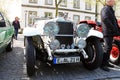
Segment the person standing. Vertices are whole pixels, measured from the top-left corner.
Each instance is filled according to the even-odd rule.
[[[18,31],[20,29],[20,25],[19,18],[17,17],[15,17],[15,19],[12,24],[14,27],[15,33],[14,37],[17,41]]]
[[[114,13],[113,7],[115,4],[115,0],[106,0],[106,5],[102,8],[101,13],[101,21],[102,29],[104,37],[105,46],[104,50],[103,61],[101,67],[101,69],[106,71],[110,71],[110,68],[109,70],[108,66],[113,67],[113,66],[109,64],[109,62],[110,52],[112,48],[113,36],[117,36],[119,34],[119,30],[117,20],[115,16],[115,11]]]

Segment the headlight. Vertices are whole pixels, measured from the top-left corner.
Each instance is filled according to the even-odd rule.
[[[59,32],[59,28],[57,24],[58,23],[52,22],[47,22],[49,23],[45,24],[44,29],[44,33],[47,35],[52,35],[52,36],[57,34]]]
[[[85,48],[86,46],[86,41],[82,39],[80,39],[77,44],[77,46],[81,49]]]
[[[60,46],[60,45],[59,41],[55,39],[56,40],[51,41],[50,44],[50,48],[53,50],[55,50],[59,48]]]
[[[90,29],[89,25],[84,23],[80,24],[79,24],[77,28],[77,33],[78,37],[82,37],[83,39],[83,37],[87,37],[88,33]]]

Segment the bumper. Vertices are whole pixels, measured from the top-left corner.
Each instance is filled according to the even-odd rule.
[[[57,50],[53,51],[55,50],[51,50],[51,52],[60,53],[65,53],[76,52],[80,52],[80,49],[59,49]]]

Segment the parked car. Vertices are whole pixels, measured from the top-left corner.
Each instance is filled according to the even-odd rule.
[[[42,61],[47,63],[48,62],[55,65],[60,64],[75,63],[79,63],[81,60],[86,69],[93,70],[97,68],[101,65],[103,57],[103,50],[99,39],[103,38],[103,34],[100,32],[93,29],[87,24],[83,23],[78,25],[73,25],[75,24],[71,21],[67,21],[63,19],[65,18],[60,17],[62,18],[58,18],[46,20],[37,20],[34,24],[33,26],[24,28],[23,33],[23,34],[25,37],[25,49],[26,59],[27,75],[30,76],[34,75],[35,71],[36,60]]]
[[[114,38],[113,42],[112,49],[110,53],[110,62],[111,62],[118,65],[119,63],[120,65],[120,36],[114,36],[113,40]],[[102,32],[102,27],[100,23],[101,22],[97,22],[89,20],[83,20],[85,21],[80,21],[80,23],[85,23],[89,25],[94,28],[94,29],[99,31]],[[118,20],[119,28],[120,26],[120,20]],[[104,43],[102,38],[101,42]],[[103,47],[104,49],[104,45],[103,43]]]
[[[5,50],[7,51],[11,51],[13,47],[13,41],[14,29],[10,22],[9,21],[1,11],[0,13],[0,53],[1,53]]]

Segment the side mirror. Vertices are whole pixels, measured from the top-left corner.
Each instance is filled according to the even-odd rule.
[[[6,25],[4,20],[0,20],[0,27],[5,27]]]

